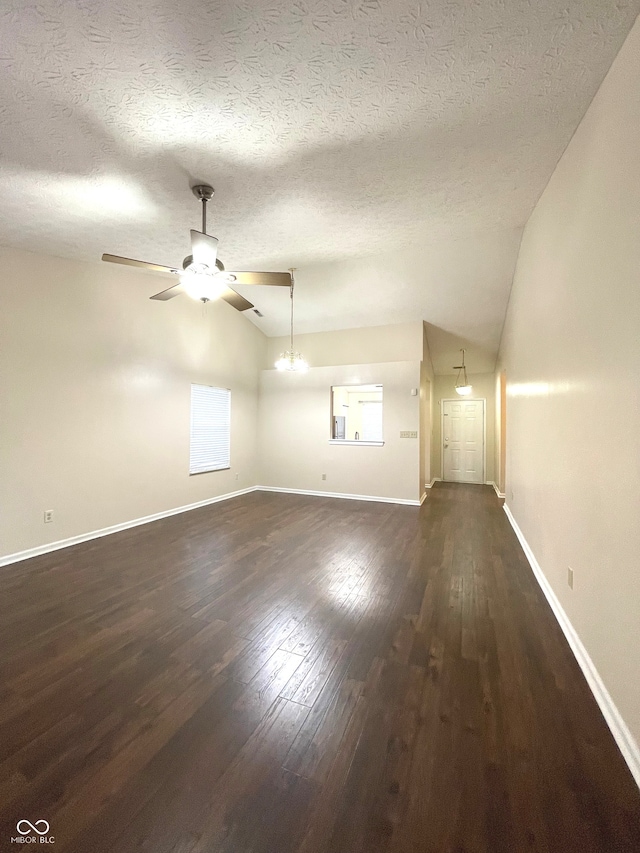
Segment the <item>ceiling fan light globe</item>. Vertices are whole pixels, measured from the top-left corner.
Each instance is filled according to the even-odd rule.
[[[180,279],[185,291],[193,300],[206,302],[213,301],[221,297],[226,289],[226,281],[221,277],[198,273],[189,270],[182,275]]]
[[[209,268],[206,264],[200,263],[194,263],[192,259],[188,264],[185,269],[185,274],[192,274],[196,275],[209,273]]]
[[[472,392],[472,385],[462,385],[460,386],[456,386],[455,389],[458,394],[462,396],[469,396]]]

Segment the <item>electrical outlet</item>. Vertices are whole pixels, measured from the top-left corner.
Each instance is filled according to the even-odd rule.
[[[400,431],[400,438],[417,438],[417,431]]]
[[[44,523],[51,523],[53,522],[54,512],[53,510],[45,510],[44,513]]]
[[[570,567],[568,567],[568,574],[567,579],[568,585],[572,590],[574,587],[574,570]]]
[[[321,475],[321,479],[324,481],[326,481],[327,477],[326,473],[322,473]]]
[[[238,481],[239,479],[239,473],[236,473],[235,476],[235,480]]]

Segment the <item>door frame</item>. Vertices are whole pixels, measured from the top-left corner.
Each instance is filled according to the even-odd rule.
[[[497,391],[497,396],[499,403],[500,420],[497,426],[497,432],[499,436],[499,451],[497,455],[498,461],[497,484],[497,492],[499,497],[504,497],[506,493],[506,452],[507,430],[506,421],[507,409],[506,386],[507,388],[506,370],[502,369],[499,375]]]
[[[487,402],[487,398],[469,397],[464,397],[458,396],[455,398],[441,398],[440,403],[441,415],[440,419],[441,423],[440,447],[441,455],[441,478],[443,482],[468,482],[466,481],[445,481],[444,474],[444,402],[458,402],[462,401],[475,402],[483,402],[483,461],[482,484],[487,485],[486,476],[486,425],[487,419],[486,414]]]

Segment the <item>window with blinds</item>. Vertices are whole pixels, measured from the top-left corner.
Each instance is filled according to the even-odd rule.
[[[190,466],[189,473],[194,474],[210,471],[225,469],[230,467],[230,390],[197,384],[191,384]]]

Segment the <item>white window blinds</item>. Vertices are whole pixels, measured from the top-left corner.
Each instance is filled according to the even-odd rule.
[[[190,474],[222,469],[230,467],[230,390],[197,384],[191,384],[190,470]]]

